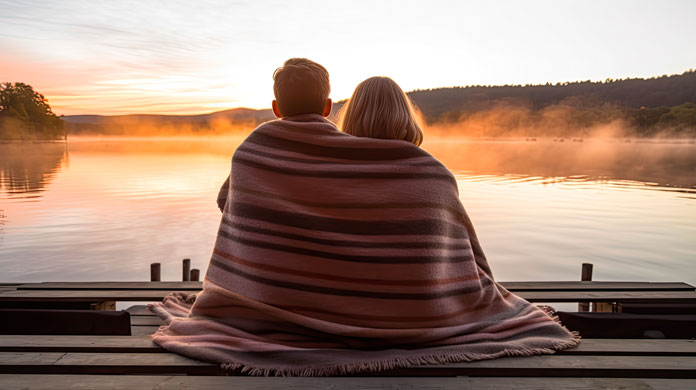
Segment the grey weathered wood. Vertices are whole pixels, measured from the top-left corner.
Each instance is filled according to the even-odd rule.
[[[603,377],[633,377],[656,378],[696,378],[696,357],[612,356],[551,355],[525,357],[514,357],[464,363],[453,363],[445,365],[421,366],[393,370],[388,373],[397,376],[403,375],[436,376],[462,375],[467,376],[518,376],[522,377],[537,376]]]
[[[157,282],[161,281],[161,264],[159,263],[152,263],[150,267],[151,274],[150,278],[151,282]]]
[[[154,333],[159,329],[159,326],[131,326],[131,335],[134,336],[152,335]]]
[[[182,281],[190,281],[190,277],[191,259],[187,258],[182,260]]]
[[[152,352],[166,352],[162,348],[153,343],[150,336],[146,335],[142,336],[72,336],[36,335],[0,335],[0,351],[5,352],[124,352],[129,353]]]
[[[696,302],[696,292],[692,291],[520,291],[515,294],[531,302],[633,302],[637,301],[644,302]],[[117,301],[154,301],[163,299],[170,291],[164,290],[34,290],[22,290],[0,292],[0,302],[45,301],[84,302],[91,302],[112,300]]]
[[[549,376],[675,378],[696,378],[696,357],[627,356],[542,355],[544,356],[515,357],[442,365],[426,365],[388,371],[378,373],[379,376],[518,376],[524,377]],[[70,352],[66,353],[0,352],[0,373],[83,373],[87,374],[106,373],[114,374],[151,373],[170,373],[208,375],[224,374],[217,365],[196,361],[173,353],[92,353]]]
[[[0,293],[0,302],[5,301],[12,301],[16,302],[29,301],[52,301],[75,302],[89,302],[106,300],[129,301],[151,301],[160,300],[169,294],[169,290],[15,290]]]
[[[73,390],[81,389],[104,390],[195,390],[199,389],[222,390],[257,390],[261,389],[276,390],[296,389],[317,390],[333,390],[348,389],[363,390],[430,389],[434,390],[491,389],[539,390],[562,389],[566,390],[627,389],[683,390],[696,388],[696,380],[684,379],[591,378],[493,378],[489,377],[471,378],[404,378],[400,377],[384,378],[346,377],[319,378],[283,377],[246,377],[142,375],[38,375],[6,374],[0,376],[0,388],[7,390],[54,390],[58,389]]]
[[[173,378],[174,376],[118,375],[41,375],[17,374],[2,374],[0,377],[0,388],[4,390],[108,390],[158,390],[160,385],[162,385]],[[192,388],[190,387],[182,386],[182,388]],[[204,383],[199,386],[206,386]],[[214,378],[226,379],[221,377]]]
[[[96,353],[28,352],[0,352],[0,373],[68,374],[79,373],[89,374],[93,373],[106,374],[171,373],[205,375],[219,375],[223,374],[219,366],[186,358],[180,355],[169,353]]]
[[[583,263],[581,270],[581,281],[592,281],[592,275],[593,265],[590,263]],[[578,305],[578,312],[588,312],[590,309],[590,303],[586,302],[580,302]]]
[[[589,263],[582,263],[581,276],[581,281],[591,281],[592,279],[593,264]]]
[[[18,290],[154,290],[177,291],[183,291],[188,290],[197,291],[202,289],[202,282],[198,282],[190,281],[186,282],[166,281],[154,283],[150,282],[117,282],[54,282],[32,283],[23,284],[19,286]]]
[[[522,281],[518,282],[500,282],[505,288],[511,291],[612,291],[695,291],[696,287],[680,282],[602,282],[594,281],[590,282],[572,281],[545,281],[541,282]],[[166,290],[171,291],[198,290],[202,289],[202,282],[191,281],[185,282],[177,282],[168,281],[159,283],[145,282],[51,282],[18,284],[12,286],[20,290],[35,289],[57,290],[61,289],[70,290]]]
[[[159,352],[163,351],[152,342],[150,336],[58,336],[36,335],[0,335],[0,351],[34,351],[91,352]],[[649,356],[653,355],[662,356],[696,356],[696,340],[660,339],[583,339],[578,347],[558,352],[564,355],[634,355]]]
[[[0,352],[0,367],[11,365],[51,365],[56,363],[67,353],[61,352],[34,352],[30,353],[24,352]]]
[[[138,326],[152,326],[156,325],[157,326],[165,324],[159,317],[152,315],[154,316],[131,316],[131,325]]]
[[[609,281],[591,281],[587,282],[579,281],[551,281],[547,282],[539,281],[517,281],[513,282],[500,282],[505,288],[511,291],[542,291],[546,290],[559,291],[614,291],[618,290],[625,291],[675,291],[679,290],[686,291],[695,291],[696,287],[682,282],[631,282]]]
[[[520,291],[514,293],[517,295],[532,302],[630,302],[634,301],[647,302],[696,302],[696,292],[692,291]]]

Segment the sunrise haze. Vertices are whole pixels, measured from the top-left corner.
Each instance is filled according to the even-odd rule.
[[[648,2],[642,1],[510,1],[488,2],[405,1],[355,2],[314,1],[168,2],[42,1],[38,2],[0,1],[0,81],[25,82],[47,96],[55,114],[117,114],[140,113],[186,114],[210,112],[233,107],[267,108],[272,98],[272,71],[288,58],[301,55],[322,63],[330,71],[334,100],[346,99],[361,80],[374,75],[386,75],[395,79],[405,90],[461,85],[541,84],[548,82],[653,76],[680,73],[696,66],[696,25],[692,20],[696,7],[693,1]]]

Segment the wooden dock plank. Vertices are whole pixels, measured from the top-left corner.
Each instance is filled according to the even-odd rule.
[[[17,286],[18,290],[154,290],[177,291],[197,291],[202,289],[202,281],[175,281],[157,282],[137,281],[133,282],[129,281],[123,282],[54,282],[28,283]]]
[[[692,291],[519,291],[517,295],[531,302],[633,302],[637,301],[644,302],[696,302],[696,292]],[[117,301],[157,301],[162,299],[170,292],[166,290],[17,290],[0,292],[0,302],[20,302],[43,301],[76,302]]]
[[[0,367],[10,365],[52,365],[58,362],[66,353],[60,352],[37,352],[33,353],[19,352],[0,352]]]
[[[505,288],[511,291],[620,291],[695,291],[696,287],[682,282],[615,282],[551,281],[545,282],[513,281],[511,282],[500,282]],[[196,291],[202,289],[202,282],[196,281],[174,282],[50,282],[21,284],[13,287],[22,290],[154,290],[177,291]]]
[[[551,281],[547,282],[541,281],[515,281],[511,282],[499,282],[502,286],[511,291],[593,291],[678,291],[695,291],[696,287],[683,282],[637,282],[603,281]]]
[[[381,376],[493,376],[508,377],[512,376],[531,377],[543,376],[564,377],[599,377],[685,378],[690,379],[696,378],[696,357],[646,356],[593,356],[571,355],[546,355],[526,357],[512,357],[463,363],[453,363],[445,365],[425,365],[371,374]],[[0,373],[69,374],[165,374],[217,375],[224,374],[217,365],[201,362],[170,353],[68,353],[0,352]],[[372,376],[369,372],[360,376]]]
[[[163,299],[170,292],[165,290],[16,290],[10,291],[0,292],[0,302],[5,301],[21,302],[42,301],[86,302],[119,300],[120,301],[154,301]]]
[[[166,351],[153,343],[150,336],[65,336],[43,335],[0,335],[0,351],[5,352],[17,352],[21,351],[26,352],[30,351],[33,352],[41,351],[46,352],[126,352],[130,353],[149,352],[164,352]]]
[[[48,352],[54,351],[71,352],[166,352],[153,343],[149,335],[135,336],[60,336],[38,335],[0,335],[0,351],[9,352],[28,351],[35,352],[39,351]],[[665,356],[696,356],[696,340],[660,339],[583,339],[578,347],[559,352],[559,354],[570,355],[637,355],[648,356],[652,355]]]
[[[166,383],[174,376],[118,375],[43,375],[19,374],[0,374],[0,389],[7,390],[116,390],[156,390],[163,389],[162,385]],[[183,385],[182,389],[191,388]],[[226,379],[221,377],[214,377],[220,379]],[[199,388],[207,385],[203,384]],[[207,377],[199,377],[203,379]]]
[[[137,326],[159,326],[164,324],[165,322],[158,317],[154,315],[147,316],[143,315],[141,316],[131,316],[130,320],[132,325]]]
[[[156,332],[159,328],[159,326],[131,326],[131,335],[134,336],[142,336],[151,335]]]
[[[696,388],[696,380],[684,379],[592,378],[493,378],[489,377],[469,378],[377,378],[335,377],[330,378],[268,377],[220,377],[198,376],[106,375],[39,375],[6,374],[0,376],[0,388],[7,390],[53,390],[57,389],[74,390],[83,389],[103,390],[107,389],[120,390],[192,390],[196,389],[229,390],[267,389],[272,390],[299,389],[313,390],[342,389],[369,390],[419,389],[446,390],[477,389],[489,390],[496,389],[538,390],[563,389],[567,390],[620,389],[684,390]]]

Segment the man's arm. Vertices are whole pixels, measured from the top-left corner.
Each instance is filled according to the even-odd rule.
[[[229,175],[228,177],[222,185],[218,194],[217,201],[218,206],[221,211],[224,211],[224,209],[228,195],[229,191],[229,187],[230,177]]]

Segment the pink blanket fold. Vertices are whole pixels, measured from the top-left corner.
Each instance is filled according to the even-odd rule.
[[[339,132],[332,123],[315,114],[263,123],[239,147],[233,155],[229,189],[213,254],[199,295],[175,293],[148,307],[167,322],[153,336],[154,342],[167,349],[192,358],[217,363],[227,370],[258,375],[333,375],[431,364],[549,353],[578,345],[580,337],[561,326],[552,316],[496,284],[466,212],[459,201],[456,180],[445,167],[425,151],[407,142],[353,137]]]

